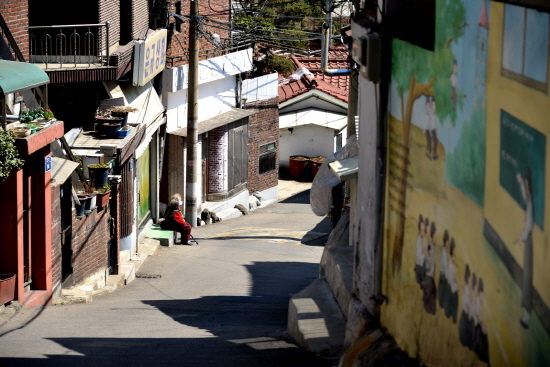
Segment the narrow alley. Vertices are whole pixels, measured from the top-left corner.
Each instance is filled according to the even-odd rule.
[[[22,310],[0,327],[0,366],[15,366],[122,365],[237,366],[329,366],[336,362],[318,358],[298,348],[286,334],[288,302],[292,294],[297,293],[317,277],[324,243],[332,227],[328,218],[317,217],[310,211],[309,190],[246,216],[195,229],[193,233],[200,245],[160,247],[140,269],[135,282],[110,294],[95,298],[92,303],[53,306]]]

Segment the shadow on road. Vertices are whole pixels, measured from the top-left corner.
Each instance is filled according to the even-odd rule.
[[[165,332],[166,338],[49,338],[54,342],[72,351],[75,355],[46,355],[44,359],[0,358],[0,366],[119,366],[123,364],[134,366],[195,366],[199,367],[220,366],[250,367],[254,366],[329,367],[332,362],[318,357],[297,347],[285,333],[286,328],[288,303],[291,295],[300,291],[318,276],[318,264],[298,262],[256,262],[250,265],[245,265],[252,278],[250,296],[235,296],[227,295],[202,297],[195,299],[165,300],[147,300],[142,302],[159,310],[180,324],[208,331],[214,337],[172,337],[185,332],[175,326]]]

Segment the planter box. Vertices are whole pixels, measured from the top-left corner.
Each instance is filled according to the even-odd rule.
[[[102,207],[106,206],[109,202],[110,194],[111,191],[107,191],[109,192],[96,194],[96,203],[97,207]]]
[[[3,305],[15,299],[15,285],[16,275],[8,274],[0,274],[0,305]]]

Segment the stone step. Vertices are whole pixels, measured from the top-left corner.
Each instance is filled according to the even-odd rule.
[[[124,284],[127,285],[131,283],[135,278],[135,267],[134,263],[130,262],[127,262],[119,264],[119,274],[123,275],[124,277]]]
[[[319,278],[314,281],[306,288],[292,297],[289,303],[288,320],[288,333],[300,346],[314,353],[327,357],[333,357],[337,356],[341,353],[344,340],[346,324],[345,319],[330,289],[328,284],[324,278]]]
[[[328,284],[333,294],[337,301],[341,311],[347,316],[348,309],[352,295],[353,269],[353,246],[336,246],[327,248],[326,247],[323,253],[320,265],[321,269],[321,275],[325,277]]]
[[[130,257],[130,250],[121,250],[120,253],[120,263],[129,261]]]
[[[235,208],[227,208],[215,213],[220,219],[222,221],[235,218],[242,216],[242,212]]]

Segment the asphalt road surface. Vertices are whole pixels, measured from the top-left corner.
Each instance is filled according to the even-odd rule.
[[[336,362],[324,360],[298,348],[286,334],[288,300],[291,295],[300,291],[318,276],[318,266],[331,225],[327,218],[315,217],[309,206],[309,190],[240,218],[194,229],[193,234],[199,242],[199,246],[160,247],[140,269],[139,274],[151,278],[138,278],[129,285],[112,293],[94,298],[93,303],[52,306],[21,311],[0,327],[0,366],[298,366],[331,366]]]

